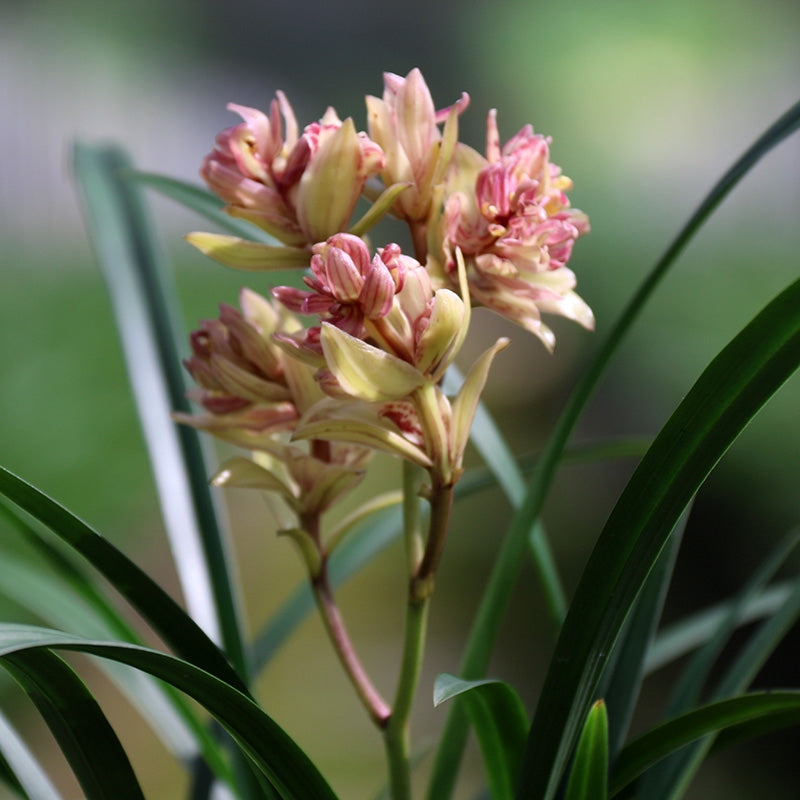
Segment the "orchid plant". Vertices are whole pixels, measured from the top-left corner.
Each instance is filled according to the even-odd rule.
[[[478,305],[500,314],[552,352],[556,338],[542,316],[559,315],[593,331],[594,318],[568,265],[576,241],[590,230],[587,216],[569,205],[571,182],[550,159],[550,140],[527,126],[502,144],[495,110],[487,114],[485,154],[459,140],[459,118],[470,105],[467,94],[438,111],[419,69],[404,76],[385,74],[383,97],[366,97],[367,131],[330,109],[301,130],[287,97],[279,91],[267,111],[230,104],[242,121],[221,133],[199,171],[211,191],[135,170],[117,149],[78,146],[74,164],[92,236],[107,277],[153,462],[186,610],[108,541],[20,477],[0,471],[5,518],[44,553],[56,590],[84,610],[70,623],[52,605],[37,610],[50,626],[0,624],[0,662],[41,710],[88,798],[143,797],[127,756],[95,698],[56,651],[75,650],[99,656],[190,773],[192,797],[332,799],[337,795],[318,769],[257,701],[252,684],[271,655],[314,606],[358,701],[384,743],[388,776],[379,796],[409,800],[423,789],[415,773],[410,721],[425,653],[427,617],[456,499],[497,482],[515,510],[460,663],[433,686],[434,703],[451,707],[436,754],[427,768],[427,799],[453,797],[468,730],[474,730],[481,748],[488,796],[494,799],[678,798],[711,748],[798,721],[800,691],[747,692],[758,669],[800,612],[800,582],[767,586],[798,537],[783,542],[749,584],[726,605],[660,632],[660,612],[688,506],[711,469],[758,409],[800,364],[800,281],[781,293],[714,359],[648,449],[599,536],[574,595],[568,603],[539,513],[576,421],[601,374],[657,284],[714,208],[754,162],[800,125],[800,105],[779,119],[719,182],[665,253],[598,350],[528,476],[480,403],[494,360],[511,342],[499,337],[461,376],[455,365]],[[248,288],[193,332],[184,365],[195,385],[185,393],[167,270],[159,261],[140,187],[155,188],[217,223],[226,233],[194,232],[185,238],[204,255],[235,269],[283,276],[296,268],[303,280],[260,293]],[[267,495],[279,506],[277,532],[296,544],[307,579],[254,641],[245,641],[225,531],[207,484],[245,488]],[[398,535],[404,541],[405,623],[393,696],[385,696],[361,659],[336,598],[336,587]],[[533,718],[512,686],[485,674],[516,576],[526,553],[536,568],[558,640]],[[0,778],[23,799],[61,797],[19,735],[0,718]],[[628,726],[645,674],[693,650],[662,723],[630,740]],[[83,557],[131,603],[173,652],[147,647],[114,602],[71,557]],[[398,487],[354,507],[352,491],[377,463],[376,451],[400,463]],[[753,616],[764,620],[739,658],[712,682],[711,667],[734,630]],[[207,468],[197,431],[211,434],[242,452]],[[486,461],[486,470],[465,470],[464,454],[470,440]],[[374,246],[370,237],[394,224],[397,239]],[[710,686],[711,702],[697,704],[702,688]]]

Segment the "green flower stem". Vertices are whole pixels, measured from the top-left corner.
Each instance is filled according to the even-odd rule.
[[[427,625],[428,610],[430,603],[430,595],[419,599],[409,598],[406,614],[404,648],[394,708],[384,733],[384,740],[389,772],[389,779],[392,800],[411,800],[411,787],[409,761],[410,749],[410,715],[422,665]]]
[[[430,498],[431,510],[427,542],[422,553],[419,532],[419,506],[417,500],[419,485],[419,471],[412,465],[404,465],[404,503],[408,566],[411,575],[406,613],[403,653],[392,715],[385,730],[384,739],[388,765],[392,800],[411,800],[411,790],[409,764],[410,744],[410,716],[422,666],[426,636],[428,612],[433,588],[433,579],[441,554],[449,525],[454,493],[453,486],[438,484],[435,476]]]

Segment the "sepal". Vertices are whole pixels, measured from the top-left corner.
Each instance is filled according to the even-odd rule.
[[[283,246],[273,246],[246,240],[235,236],[202,232],[193,232],[184,236],[187,242],[212,259],[229,267],[249,271],[266,271],[308,266],[310,255],[308,251],[302,248]]]

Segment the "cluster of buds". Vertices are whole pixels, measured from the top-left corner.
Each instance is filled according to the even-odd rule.
[[[219,319],[203,321],[191,337],[192,355],[184,364],[198,385],[189,396],[205,409],[200,415],[174,414],[176,420],[206,431],[254,453],[254,459],[234,458],[225,463],[211,482],[221,486],[256,488],[276,492],[298,517],[321,513],[360,481],[371,452],[367,448],[345,444],[327,444],[305,451],[287,441],[300,419],[324,397],[309,366],[288,356],[274,341],[275,335],[295,333],[301,325],[289,312],[246,288],[240,295],[241,310],[222,304]]]
[[[458,479],[473,417],[494,357],[508,342],[501,338],[474,363],[455,398],[445,396],[440,383],[465,339],[474,305],[487,306],[538,336],[552,350],[554,336],[541,319],[541,312],[565,316],[591,329],[593,313],[574,291],[575,277],[567,265],[575,240],[589,230],[586,216],[571,208],[566,194],[572,183],[549,159],[549,141],[527,126],[501,147],[494,110],[488,114],[486,156],[458,141],[458,119],[470,101],[466,94],[448,108],[437,111],[421,73],[415,69],[405,77],[385,74],[383,97],[367,97],[368,133],[358,132],[351,118],[342,122],[333,109],[300,132],[288,100],[279,92],[268,113],[232,105],[244,122],[222,132],[200,171],[209,186],[226,204],[228,214],[250,221],[278,240],[274,246],[216,234],[194,233],[187,240],[226,265],[253,270],[306,266],[305,288],[275,287],[270,302],[248,291],[242,294],[242,313],[224,306],[218,321],[204,323],[192,339],[193,355],[186,365],[198,384],[194,395],[206,412],[178,418],[254,451],[253,460],[237,459],[225,467],[216,481],[228,485],[248,485],[280,492],[301,520],[324,509],[356,483],[371,450],[386,451],[427,469],[434,489],[451,488]],[[392,242],[373,251],[363,235],[386,214],[405,221],[413,244],[413,257]],[[368,212],[354,224],[351,219],[359,197],[372,201]],[[311,316],[310,326],[302,327],[295,315]]]

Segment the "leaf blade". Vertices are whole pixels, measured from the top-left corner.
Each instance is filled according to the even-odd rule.
[[[17,732],[4,716],[0,713],[0,750],[6,765],[24,793],[28,800],[63,800],[49,778]]]
[[[270,245],[279,244],[279,241],[252,223],[227,215],[219,198],[214,194],[198,185],[185,182],[163,175],[135,170],[129,170],[124,174],[136,182],[153,189],[176,202],[196,212],[221,228],[239,237]]]
[[[2,664],[29,696],[43,716],[80,784],[88,800],[105,800],[112,796],[125,800],[144,800],[144,796],[125,752],[114,731],[92,695],[67,664],[48,650],[41,649],[34,651],[22,651],[3,654]]]
[[[605,703],[599,699],[592,706],[587,717],[579,740],[566,791],[565,800],[607,800],[608,794],[609,747],[608,720]]]
[[[189,615],[156,583],[120,551],[85,523],[51,498],[0,465],[0,493],[45,525],[103,575],[142,615],[173,649],[188,661],[195,663],[224,680],[247,691],[244,684],[221,652]]]
[[[244,675],[245,662],[241,632],[239,600],[232,577],[226,537],[207,479],[209,471],[196,430],[172,422],[172,410],[189,411],[177,343],[178,322],[172,287],[166,283],[167,268],[140,195],[129,175],[132,164],[119,148],[76,145],[73,153],[74,170],[84,207],[87,224],[104,275],[126,359],[126,363],[157,488],[161,510],[180,583],[190,613],[215,642],[221,642],[236,668]]]
[[[509,800],[513,799],[514,786],[523,755],[528,726],[528,718],[523,704],[516,692],[509,684],[495,680],[465,681],[447,673],[441,673],[436,679],[434,686],[434,706],[456,697],[462,703],[479,742],[491,796],[495,800]]]
[[[185,660],[151,649],[122,642],[102,642],[33,626],[0,623],[0,658],[47,648],[71,650],[112,659],[141,670],[168,683],[196,700],[221,722],[255,764],[274,784],[283,800],[336,800],[336,796],[311,761],[293,741],[249,696],[228,683]]]
[[[519,796],[553,797],[576,738],[579,722],[586,713],[604,665],[633,602],[676,521],[703,481],[753,415],[800,364],[800,280],[775,297],[714,359],[664,426],[623,492],[599,538],[577,588],[551,664],[533,722]]]
[[[775,715],[785,718],[788,712],[795,714],[800,713],[800,692],[795,691],[779,692],[758,692],[711,703],[689,711],[649,731],[636,739],[623,749],[615,764],[611,779],[611,797],[615,796],[656,761],[709,733]]]

